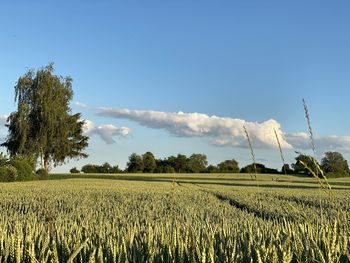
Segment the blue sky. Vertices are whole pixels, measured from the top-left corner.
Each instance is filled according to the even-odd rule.
[[[308,152],[305,136],[301,132],[307,131],[302,105],[302,97],[307,101],[320,154],[327,150],[339,150],[350,160],[350,125],[346,118],[349,111],[350,86],[350,41],[348,12],[350,5],[348,1],[226,1],[119,1],[10,1],[0,3],[0,116],[7,115],[15,109],[13,88],[18,78],[29,68],[39,68],[51,61],[55,62],[56,73],[60,75],[71,75],[74,80],[73,87],[75,94],[72,106],[74,112],[82,112],[84,118],[93,123],[87,132],[91,137],[88,151],[90,158],[78,162],[72,161],[54,171],[64,171],[73,166],[80,166],[87,163],[101,163],[105,161],[124,167],[128,157],[133,152],[142,153],[149,150],[161,158],[173,154],[198,152],[207,154],[210,163],[216,163],[221,160],[235,158],[243,165],[249,162],[249,152],[244,143],[240,122],[231,121],[238,118],[249,127],[256,145],[257,158],[267,165],[281,167],[278,152],[271,145],[271,129],[276,128],[285,142],[285,152],[288,163],[293,161],[294,151],[299,149]],[[114,142],[105,143],[100,134],[113,138]],[[0,127],[0,138],[6,136],[6,130]],[[88,107],[78,106],[76,102],[85,103]]]

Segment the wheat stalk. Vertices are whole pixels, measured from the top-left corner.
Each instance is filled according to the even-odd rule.
[[[310,115],[309,112],[305,99],[303,99],[303,104],[305,115],[307,122],[308,127],[310,136],[310,141],[313,152],[314,157],[316,160],[316,153],[314,139],[313,131],[311,125]]]
[[[255,174],[254,175],[255,179],[257,183],[257,186],[260,186],[258,185],[257,174],[256,161],[254,152],[252,144],[249,133],[248,132],[248,131],[244,124],[243,127],[249,146],[251,155],[253,162],[253,166]],[[253,176],[250,172],[250,174],[253,180]]]
[[[279,149],[280,155],[283,165],[284,168],[286,164],[285,162],[285,159],[283,153],[281,145],[276,129],[274,129],[274,132],[276,139]],[[287,174],[285,167],[284,169],[285,175]]]
[[[313,130],[312,129],[309,111],[306,102],[304,98],[303,101],[303,105],[306,118],[309,132],[310,136],[310,141],[313,153],[313,159],[309,157],[309,158],[313,163],[316,171],[315,171],[305,163],[301,162],[304,167],[305,168],[311,173],[313,177],[317,178],[318,182],[319,183],[321,188],[331,190],[331,187],[324,173],[324,172],[316,160],[316,150],[315,146]],[[324,180],[325,186],[322,181],[322,179]],[[320,180],[320,175],[321,177],[321,179]]]

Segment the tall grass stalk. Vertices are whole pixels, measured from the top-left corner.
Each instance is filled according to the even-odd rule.
[[[174,171],[173,175],[172,188],[172,201],[174,205],[175,202],[175,194],[176,180],[176,175]]]
[[[321,189],[328,190],[326,189],[331,190],[331,187],[327,179],[323,170],[318,163],[316,159],[316,150],[315,146],[313,130],[312,129],[309,111],[306,102],[304,98],[303,100],[303,104],[305,115],[307,122],[310,137],[310,141],[313,153],[313,158],[309,158],[312,162],[315,169],[312,169],[312,167],[310,167],[305,163],[301,161],[300,161],[304,168],[308,170],[313,177],[316,178],[321,188]]]
[[[251,139],[247,129],[244,124],[243,127],[243,128],[248,142],[252,159],[253,163],[254,172],[254,176],[250,173],[252,179],[255,178],[258,188],[259,186],[257,175],[257,172],[256,161],[254,152]]]
[[[326,191],[328,194],[329,199],[331,196],[331,187],[325,175],[323,170],[318,163],[316,159],[316,151],[315,146],[314,137],[311,124],[310,116],[309,112],[305,99],[303,99],[303,105],[306,118],[310,136],[310,141],[313,153],[313,158],[309,157],[313,164],[313,167],[309,167],[305,162],[300,161],[302,165],[306,168],[313,177],[317,179],[319,186],[320,184],[320,189]],[[321,195],[319,199],[320,207],[320,211],[321,217],[323,220],[323,215],[322,200]]]
[[[286,166],[285,160],[282,149],[281,145],[276,129],[274,129],[274,132],[276,139],[280,154],[281,159],[283,164],[284,170],[286,176],[287,172],[286,174],[285,164]]]
[[[310,136],[310,141],[313,153],[313,156],[316,160],[316,152],[315,148],[314,137],[312,128],[311,123],[309,111],[306,102],[304,98],[303,100],[303,104],[305,115],[307,122],[308,127]]]

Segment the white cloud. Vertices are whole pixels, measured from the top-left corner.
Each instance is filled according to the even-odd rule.
[[[88,108],[88,105],[84,103],[77,101],[73,102],[74,105],[81,108]]]
[[[299,132],[295,133],[289,133],[285,134],[285,137],[288,142],[296,149],[303,150],[310,149],[311,147],[309,134],[308,134],[304,132]]]
[[[323,151],[321,152],[328,151],[335,151],[346,152],[350,152],[350,136],[338,136],[335,135],[331,136],[325,136],[318,138],[316,138],[316,142],[315,142],[317,149],[319,149]]]
[[[248,147],[243,128],[244,124],[251,135],[254,148],[276,148],[277,146],[274,129],[276,129],[283,148],[287,149],[304,150],[309,150],[311,147],[308,133],[303,132],[291,133],[282,132],[280,123],[275,120],[271,119],[264,122],[250,122],[240,119],[227,118],[214,116],[198,113],[185,113],[181,112],[173,113],[144,110],[137,110],[106,108],[98,108],[98,115],[133,120],[144,126],[157,129],[163,129],[176,136],[185,137],[208,137],[214,145],[225,146]],[[115,143],[115,137],[124,138],[130,136],[132,132],[130,128],[124,127],[117,127],[111,124],[95,126],[92,121],[86,120],[84,127],[84,134],[90,136],[97,135],[108,144]],[[318,153],[322,153],[328,151],[336,151],[350,153],[350,136],[342,136],[332,135],[330,136],[321,136],[315,138],[315,145]],[[0,115],[0,131],[6,131],[4,126],[7,122],[7,115]]]
[[[292,145],[284,139],[284,134],[281,130],[281,125],[276,121],[272,119],[262,122],[249,122],[239,119],[226,118],[197,113],[182,113],[184,112],[171,113],[155,111],[145,111],[124,109],[102,108],[98,108],[98,114],[102,116],[108,116],[116,118],[123,118],[135,121],[144,126],[159,129],[164,129],[176,136],[189,137],[209,137],[213,144],[222,146],[229,145],[240,147],[247,147],[247,142],[243,128],[243,124],[247,128],[254,143],[254,147],[259,148],[273,148],[277,147],[276,137],[275,139],[274,128],[279,136],[281,144],[284,148],[292,149]]]
[[[350,136],[342,136],[332,135],[330,136],[326,136],[316,137],[314,141],[315,141],[315,145],[317,153],[322,153],[327,151],[331,151],[350,152]],[[291,133],[285,135],[286,140],[292,144],[295,149],[306,150],[310,149],[311,147],[309,134],[302,132],[297,133]]]
[[[163,129],[174,135],[184,137],[208,137],[214,145],[225,146],[248,147],[245,135],[243,129],[243,125],[246,127],[252,139],[254,148],[276,148],[277,144],[274,132],[275,129],[279,137],[282,147],[286,149],[305,150],[311,149],[310,139],[308,134],[304,132],[292,133],[282,132],[280,123],[272,119],[262,122],[250,122],[240,119],[227,118],[214,116],[198,113],[185,113],[181,112],[173,113],[145,110],[137,110],[106,108],[98,108],[98,115],[132,120],[144,126],[157,129]],[[321,136],[315,138],[315,145],[318,153],[322,153],[326,151],[331,151],[350,152],[350,136],[334,136]]]
[[[108,144],[112,144],[116,142],[115,141],[114,137],[121,137],[125,138],[129,136],[131,133],[131,129],[126,127],[115,127],[114,125],[110,124],[105,125],[95,126],[93,122],[89,120],[85,120],[85,124],[83,128],[84,132],[85,135],[89,136],[96,135],[100,136],[100,138]]]

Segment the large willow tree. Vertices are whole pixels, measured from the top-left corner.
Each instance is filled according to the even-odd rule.
[[[84,123],[81,119],[80,113],[75,114],[71,114],[70,102],[73,96],[72,85],[72,78],[68,76],[64,78],[53,74],[54,72],[53,63],[36,71],[30,70],[24,75],[19,78],[15,88],[15,101],[17,104],[17,110],[10,115],[8,119],[8,125],[9,133],[6,140],[2,145],[6,147],[11,156],[17,155],[21,155],[30,157],[40,161],[43,169],[48,172],[50,165],[56,166],[61,164],[70,158],[75,158],[88,157],[83,151],[88,145],[88,137],[83,135],[83,127]]]

